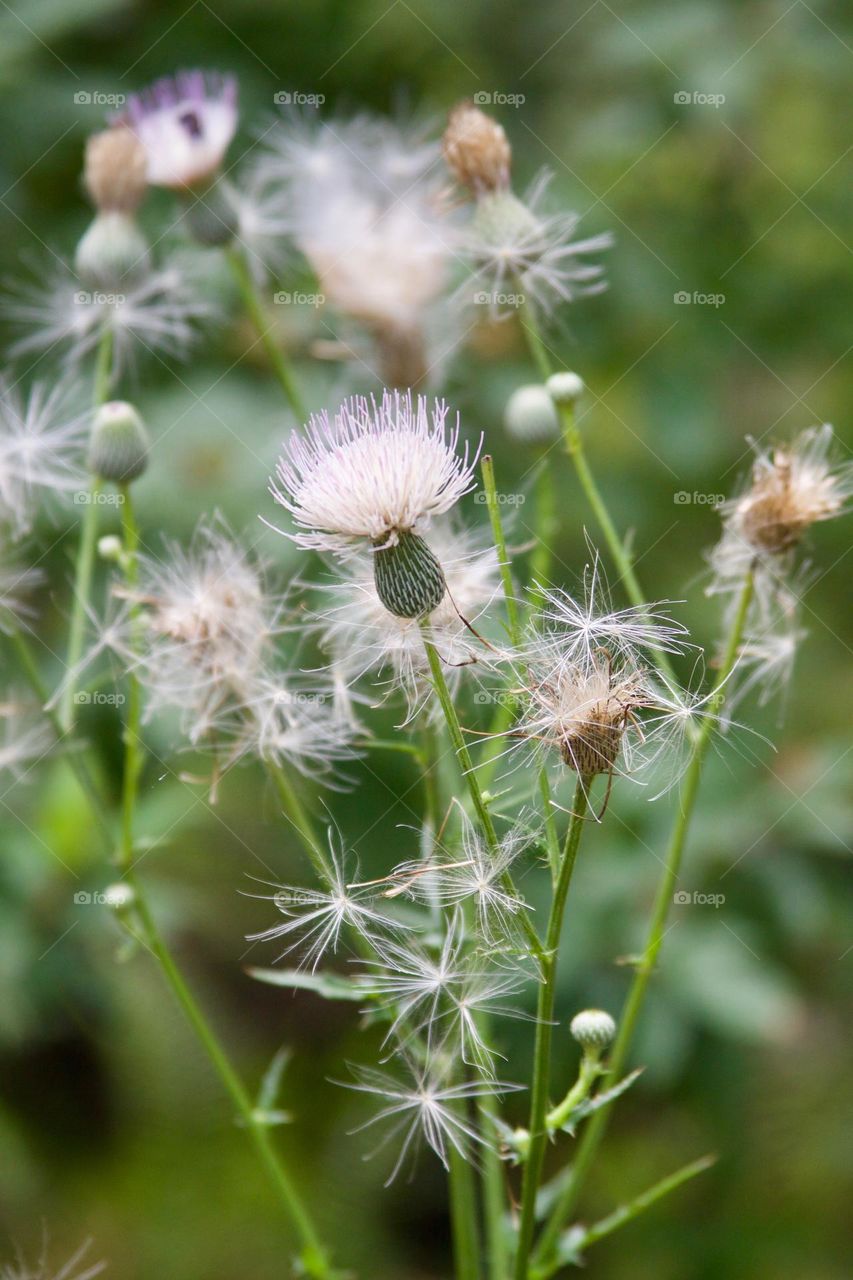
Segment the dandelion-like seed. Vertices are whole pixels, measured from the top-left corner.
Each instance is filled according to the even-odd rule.
[[[120,121],[133,131],[146,151],[148,184],[179,190],[205,188],[218,173],[238,123],[237,82],[233,76],[193,70],[180,72],[173,77],[164,77],[139,93],[130,95]]]
[[[430,411],[426,398],[386,392],[379,404],[357,396],[343,404],[331,422],[327,414],[312,415],[306,430],[291,433],[270,491],[304,531],[291,536],[299,546],[342,554],[366,542],[372,548],[376,591],[386,609],[400,617],[420,618],[438,608],[447,588],[442,566],[421,535],[433,517],[447,512],[475,485],[474,470],[479,449],[471,456],[467,445],[459,449],[460,426],[447,427],[448,407],[442,402],[434,402]]]
[[[514,1087],[491,1079],[482,1079],[453,1084],[448,1081],[446,1061],[437,1057],[420,1064],[406,1059],[407,1079],[367,1067],[355,1068],[356,1081],[346,1087],[381,1098],[385,1102],[376,1115],[353,1132],[359,1132],[385,1120],[392,1121],[392,1129],[387,1140],[403,1136],[398,1157],[386,1182],[386,1187],[395,1179],[410,1153],[414,1151],[421,1140],[426,1141],[445,1168],[449,1168],[449,1155],[452,1148],[464,1159],[470,1159],[476,1145],[487,1145],[486,1141],[465,1115],[471,1099],[495,1095]]]
[[[21,781],[30,766],[44,757],[49,751],[53,741],[52,733],[39,708],[33,707],[32,703],[13,690],[0,699],[0,774],[8,772],[15,781]]]
[[[0,522],[8,527],[13,537],[20,538],[32,528],[41,498],[74,491],[83,483],[82,449],[87,435],[88,415],[73,408],[76,392],[67,384],[55,383],[49,388],[42,382],[34,384],[25,398],[14,384],[0,377]]]
[[[377,904],[377,886],[354,884],[358,874],[353,860],[335,847],[331,828],[328,833],[328,885],[324,888],[305,888],[297,886],[277,886],[272,900],[284,918],[282,922],[249,937],[250,941],[283,940],[284,946],[279,959],[298,949],[304,950],[299,966],[314,970],[324,955],[338,952],[342,934],[348,930],[372,943],[406,926]]]
[[[278,765],[290,764],[305,776],[329,779],[340,762],[351,759],[357,754],[353,745],[353,724],[338,714],[331,691],[324,686],[307,688],[298,687],[286,673],[269,672],[258,679],[256,690],[246,704],[244,725],[237,735],[236,754],[250,753]]]

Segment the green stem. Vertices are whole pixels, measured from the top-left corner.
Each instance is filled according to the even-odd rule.
[[[310,816],[303,805],[284,767],[271,760],[264,760],[265,767],[277,790],[286,814],[298,836],[316,872],[325,885],[331,884],[333,880],[332,872]]]
[[[549,580],[553,555],[551,541],[555,531],[555,497],[553,479],[548,459],[543,457],[536,481],[536,523],[537,541],[530,560],[530,575],[533,583],[545,588]],[[541,599],[541,592],[534,586],[531,603],[534,608]]]
[[[481,468],[489,516],[497,553],[506,606],[509,633],[514,645],[518,643],[520,625],[517,602],[515,596],[508,553],[500,515],[493,460],[490,455],[484,455],[481,459]]]
[[[301,423],[307,420],[306,411],[287,357],[276,340],[274,327],[267,316],[264,305],[244,255],[237,247],[227,249],[226,254],[247,313],[263,345],[277,379],[296,417]]]
[[[543,956],[541,960],[542,972],[538,998],[529,1130],[529,1151],[524,1167],[515,1270],[516,1280],[527,1280],[529,1256],[536,1222],[536,1201],[548,1137],[547,1120],[554,1008],[556,992],[556,978],[561,934],[566,902],[579,847],[587,806],[587,794],[591,779],[579,778],[575,791],[572,814],[567,832],[559,874],[550,909]]]
[[[480,1251],[476,1204],[476,1189],[473,1168],[464,1155],[451,1145],[448,1157],[451,1219],[456,1280],[479,1280],[480,1273],[479,1258]]]
[[[124,733],[125,756],[122,795],[122,814],[119,862],[123,875],[134,890],[134,907],[144,929],[146,943],[159,963],[165,978],[245,1124],[261,1160],[279,1194],[303,1247],[302,1264],[307,1274],[322,1280],[330,1276],[330,1267],[312,1221],[272,1144],[265,1124],[256,1114],[249,1096],[184,980],[163,937],[158,930],[141,885],[133,870],[134,820],[142,758],[140,731],[141,713],[141,685],[132,670],[128,677],[128,702]],[[139,537],[129,486],[123,485],[120,490],[122,500],[123,558],[126,582],[132,595],[138,582],[138,555]],[[138,645],[138,625],[132,625],[132,648]],[[132,624],[138,623],[138,609],[134,608],[131,615]]]
[[[697,796],[701,772],[715,725],[715,718],[710,713],[702,722],[695,739],[680,798],[681,804],[666,855],[664,871],[657,892],[644,951],[636,971],[619,1023],[618,1033],[608,1060],[608,1068],[614,1079],[619,1079],[623,1070],[636,1025],[664,938],[667,918],[681,867],[686,840]],[[593,1115],[579,1144],[571,1175],[552,1212],[537,1250],[537,1259],[546,1259],[555,1246],[560,1230],[574,1209],[586,1177],[609,1122],[610,1108],[605,1107]],[[724,689],[735,664],[753,596],[754,582],[751,570],[745,580],[710,701],[711,710],[717,712],[723,705]]]
[[[97,350],[93,384],[93,395],[94,407],[98,408],[108,400],[111,385],[114,344],[112,328],[107,327],[102,333]]]
[[[542,337],[539,325],[532,307],[526,301],[520,310],[520,320],[531,355],[544,381],[550,376],[553,371],[550,359]]]
[[[90,807],[108,852],[113,852],[113,837],[111,825],[106,815],[104,805],[94,781],[85,762],[75,750],[63,752],[62,758],[68,765]],[[40,703],[40,707],[50,724],[59,743],[68,735],[56,713],[46,705],[49,699],[49,694],[23,636],[18,630],[8,636],[9,641],[16,654],[22,670]]]
[[[593,1085],[603,1073],[598,1054],[583,1053],[577,1079],[562,1101],[549,1112],[546,1118],[546,1127],[549,1132],[561,1129],[580,1102],[587,1098]]]

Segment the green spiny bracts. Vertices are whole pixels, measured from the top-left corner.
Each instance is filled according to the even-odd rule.
[[[394,615],[406,618],[421,618],[433,611],[441,602],[446,590],[445,576],[439,562],[424,540],[419,535],[401,530],[394,545],[384,546],[380,543],[374,551],[374,576],[377,593],[384,606]]]

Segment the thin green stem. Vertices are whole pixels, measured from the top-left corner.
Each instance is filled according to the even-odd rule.
[[[520,320],[531,356],[544,381],[550,376],[553,370],[548,353],[541,335],[540,328],[533,309],[529,303],[525,302],[520,310]]]
[[[91,809],[108,853],[113,850],[113,835],[111,825],[97,787],[85,762],[77,750],[62,752],[62,759],[67,763]],[[16,630],[7,637],[16,655],[22,670],[40,703],[40,707],[50,723],[58,742],[62,742],[67,734],[53,709],[48,707],[49,693],[42,679],[35,661],[21,632]]]
[[[536,514],[536,543],[530,559],[530,577],[534,585],[531,594],[531,605],[535,607],[536,603],[541,600],[540,587],[546,587],[550,576],[553,554],[551,543],[556,528],[555,499],[553,477],[547,457],[543,458],[535,484]]]
[[[587,808],[587,796],[590,779],[579,778],[575,791],[574,801],[558,878],[551,904],[543,954],[541,961],[542,973],[538,997],[529,1129],[529,1148],[523,1175],[515,1270],[516,1280],[527,1280],[529,1258],[536,1221],[535,1210],[548,1136],[547,1120],[552,1038],[559,948],[566,902],[578,851]]]
[[[112,378],[114,345],[113,330],[108,327],[103,330],[97,350],[93,384],[93,400],[95,409],[106,402],[109,396]]]
[[[493,460],[490,455],[484,455],[481,459],[481,467],[487,506],[497,553],[507,613],[508,629],[513,645],[518,643],[520,628],[518,605],[515,596],[508,553],[500,515]]]
[[[448,1154],[450,1204],[454,1259],[456,1280],[480,1280],[480,1247],[477,1217],[476,1188],[473,1168],[464,1154],[456,1150],[452,1145]]]
[[[321,842],[316,833],[313,821],[303,805],[295,788],[285,768],[272,760],[264,760],[265,767],[276,788],[285,812],[320,878],[327,885],[333,881],[332,872]]]
[[[619,1079],[625,1064],[637,1022],[664,938],[667,919],[682,862],[687,837],[696,801],[702,768],[717,720],[710,713],[700,725],[693,747],[680,798],[681,804],[666,854],[664,871],[658,888],[643,954],[638,964],[619,1022],[618,1033],[608,1060],[608,1068],[614,1079]],[[544,1260],[554,1248],[560,1231],[574,1209],[595,1155],[608,1125],[610,1108],[606,1107],[594,1114],[585,1130],[572,1165],[571,1176],[559,1198],[545,1227],[537,1251],[537,1259]],[[754,581],[751,571],[745,580],[710,700],[711,711],[719,711],[724,701],[724,689],[736,662],[753,595]]]
[[[226,253],[246,311],[263,345],[277,379],[295,415],[300,422],[307,421],[307,414],[292,370],[284,352],[276,341],[274,328],[269,319],[244,255],[238,247],[231,247]]]
[[[549,1133],[562,1128],[580,1102],[587,1098],[595,1082],[599,1079],[603,1072],[598,1055],[583,1053],[577,1079],[560,1103],[549,1111],[546,1118],[546,1126]]]
[[[331,1275],[330,1266],[312,1221],[297,1192],[294,1184],[273,1147],[265,1123],[256,1113],[248,1094],[184,980],[156,924],[133,866],[135,812],[142,761],[140,730],[142,704],[140,682],[132,670],[128,677],[128,699],[124,733],[125,755],[122,794],[122,817],[118,861],[123,874],[134,891],[134,908],[143,927],[146,943],[159,963],[165,978],[233,1102],[276,1189],[302,1244],[302,1265],[308,1275],[325,1280]],[[124,484],[120,491],[122,500],[123,560],[126,581],[131,594],[135,592],[138,581],[138,556],[139,536],[129,486]],[[138,645],[138,626],[132,628],[132,648]],[[134,608],[130,617],[134,625],[138,620],[138,611]]]

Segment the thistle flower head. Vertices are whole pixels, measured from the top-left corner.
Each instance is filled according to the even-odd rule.
[[[179,72],[173,77],[162,78],[140,93],[130,95],[119,123],[125,124],[136,136],[145,149],[148,184],[176,189],[189,189],[206,186],[217,174],[238,125],[237,86],[235,77],[197,70]]]
[[[143,199],[146,189],[147,156],[144,146],[133,132],[126,127],[116,126],[90,136],[86,144],[84,168],[84,184],[95,208],[100,212],[134,213]]]
[[[608,1012],[598,1009],[586,1009],[575,1015],[570,1024],[570,1034],[581,1045],[585,1052],[600,1053],[613,1039],[616,1033],[616,1023]]]
[[[356,1082],[347,1086],[382,1099],[384,1104],[373,1118],[353,1132],[359,1132],[377,1123],[392,1121],[392,1129],[388,1138],[401,1137],[400,1152],[385,1185],[395,1179],[410,1153],[414,1153],[420,1141],[425,1140],[447,1170],[451,1148],[468,1160],[476,1144],[487,1145],[481,1133],[464,1115],[470,1099],[495,1095],[512,1087],[490,1079],[482,1079],[456,1084],[450,1083],[447,1061],[439,1055],[420,1064],[404,1058],[405,1078],[370,1068],[355,1068]]]
[[[570,212],[549,213],[543,208],[550,175],[546,173],[537,179],[522,200],[508,190],[498,190],[479,198],[471,224],[462,238],[462,250],[472,264],[475,293],[486,291],[492,299],[492,313],[499,316],[507,312],[501,298],[514,298],[520,291],[527,303],[548,314],[560,303],[573,301],[583,295],[601,292],[605,287],[600,266],[587,262],[587,255],[599,253],[611,246],[611,236],[604,234],[585,239],[573,239],[580,218]],[[463,287],[469,294],[471,281]]]
[[[510,179],[511,148],[502,126],[479,109],[473,102],[462,101],[450,113],[442,142],[442,152],[449,169],[460,184],[470,189],[475,196],[508,188]]]
[[[146,607],[146,643],[140,672],[149,693],[148,715],[168,706],[181,710],[183,727],[191,742],[198,742],[225,715],[241,712],[257,693],[257,681],[264,672],[270,640],[276,629],[281,602],[266,595],[260,569],[220,523],[201,523],[188,550],[169,544],[162,559],[142,558],[140,596]]]
[[[436,148],[390,122],[362,116],[350,122],[329,121],[309,125],[298,117],[280,125],[268,138],[269,149],[257,167],[280,192],[281,207],[287,211],[292,238],[313,269],[327,303],[370,335],[381,379],[388,385],[407,387],[419,384],[435,361],[429,349],[434,327],[432,314],[445,292],[452,249],[452,235],[435,168]]]
[[[150,444],[147,432],[140,416],[132,405],[123,401],[109,401],[101,406],[96,412],[89,446],[88,467],[93,474],[105,480],[121,484],[125,484],[139,477],[146,469]]]
[[[306,776],[334,780],[336,768],[341,762],[352,759],[357,753],[353,743],[354,725],[339,715],[331,691],[323,684],[304,687],[296,682],[290,674],[271,670],[254,680],[255,690],[245,705],[243,724],[237,731],[235,755],[250,754],[279,765],[289,764]]]
[[[430,407],[425,397],[386,392],[379,404],[356,396],[343,404],[330,422],[328,414],[312,415],[306,430],[292,433],[277,468],[278,483],[271,484],[274,498],[289,511],[301,531],[293,536],[299,546],[340,553],[364,541],[380,548],[397,545],[401,535],[423,531],[434,517],[450,510],[475,484],[476,453],[471,457],[467,444],[460,449],[460,426],[447,426],[448,405],[438,400]]]
[[[77,393],[70,385],[55,383],[49,390],[44,383],[35,383],[25,397],[16,385],[0,378],[0,524],[5,525],[13,537],[19,538],[31,530],[41,499],[78,489],[83,480],[82,449],[85,439],[88,416],[72,408]]]

